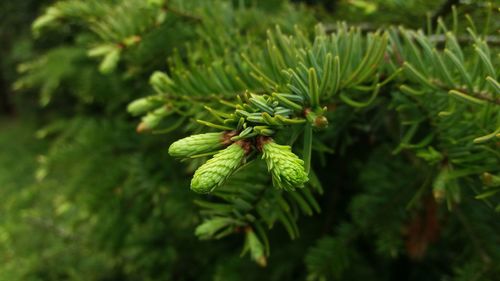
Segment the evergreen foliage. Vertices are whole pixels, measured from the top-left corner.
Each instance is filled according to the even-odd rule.
[[[6,93],[0,104],[4,113],[0,123],[0,143],[5,148],[0,157],[1,204],[0,209],[0,280],[457,280],[495,280],[500,272],[500,223],[500,95],[498,38],[500,5],[484,1],[326,1],[242,0],[64,0],[0,4],[0,8],[40,11],[39,16],[5,17],[0,36],[13,43],[1,49],[2,63],[1,91]],[[7,30],[19,21],[24,22],[17,36]],[[33,19],[30,38],[27,23]]]

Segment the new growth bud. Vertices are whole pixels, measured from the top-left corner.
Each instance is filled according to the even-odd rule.
[[[209,193],[219,186],[240,166],[243,161],[246,151],[242,146],[244,142],[237,142],[220,151],[204,164],[196,170],[196,171],[191,182],[191,189],[196,192],[201,193]]]
[[[223,139],[224,133],[218,132],[216,133],[209,133],[193,135],[179,140],[171,144],[168,151],[171,156],[176,157],[190,157],[194,155],[214,151],[223,147],[224,141]]]
[[[146,112],[160,105],[159,101],[151,98],[147,97],[145,98],[138,99],[132,102],[127,106],[127,110],[131,115],[136,116]]]
[[[169,114],[169,109],[165,106],[163,106],[149,113],[142,118],[142,122],[138,125],[137,129],[136,129],[138,133],[151,130],[158,126],[162,119]]]
[[[100,72],[104,74],[108,74],[114,71],[117,66],[120,59],[121,53],[121,49],[117,47],[115,47],[115,48],[105,55],[99,67]]]
[[[296,155],[292,152],[290,146],[280,145],[271,140],[265,140],[262,146],[263,157],[267,163],[268,169],[272,173],[273,184],[277,187],[284,189],[288,191],[292,191],[296,188],[303,187],[308,180],[308,176],[304,168],[304,162]]]

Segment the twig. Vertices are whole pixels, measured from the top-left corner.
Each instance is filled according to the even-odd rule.
[[[438,87],[442,90],[448,92],[451,90],[457,90],[462,93],[468,96],[472,97],[488,102],[498,105],[500,105],[500,98],[495,99],[486,92],[468,92],[468,90],[464,88],[451,88],[447,86],[441,81],[437,79],[433,79],[431,78],[432,83]]]
[[[383,27],[375,26],[369,23],[360,23],[355,25],[355,27],[359,28],[362,33],[367,33],[376,31],[385,28]],[[442,48],[446,42],[446,36],[443,34],[435,34],[427,36],[430,41],[436,43],[438,48]],[[500,36],[490,35],[483,38],[486,43],[491,46],[500,46]],[[456,35],[458,43],[466,45],[475,42],[474,38],[469,35]],[[337,24],[327,23],[325,25],[325,31],[328,33],[335,33],[338,29]]]

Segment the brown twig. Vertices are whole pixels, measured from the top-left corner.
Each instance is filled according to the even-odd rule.
[[[486,92],[468,92],[468,89],[464,88],[451,88],[446,85],[441,81],[437,79],[431,79],[431,82],[442,90],[448,92],[451,90],[456,90],[466,95],[491,103],[498,105],[500,105],[500,98],[495,98],[491,96]]]
[[[428,36],[430,41],[436,43],[437,48],[442,48],[446,42],[446,36],[443,34],[433,34]],[[356,27],[360,29],[362,33],[374,32],[384,27],[378,27],[373,25],[369,23],[360,23],[355,25]],[[490,35],[483,38],[486,43],[490,46],[500,46],[500,36]],[[467,45],[475,42],[474,38],[470,35],[457,35],[457,42],[461,44]],[[336,24],[326,23],[325,26],[325,31],[328,33],[335,33],[338,29]]]

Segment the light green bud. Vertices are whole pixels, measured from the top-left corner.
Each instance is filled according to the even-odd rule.
[[[121,53],[121,49],[117,47],[113,50],[112,50],[107,54],[104,57],[99,67],[99,71],[104,74],[108,74],[114,71],[116,68],[120,59]]]
[[[36,33],[40,32],[39,31],[47,26],[52,24],[60,18],[62,17],[62,13],[58,8],[54,7],[51,7],[47,9],[47,11],[43,15],[39,17],[33,22],[32,26],[32,30]]]
[[[127,107],[127,111],[132,115],[136,116],[146,112],[160,105],[159,101],[154,99],[150,97],[146,97],[146,98],[137,99],[130,103]]]
[[[99,45],[89,50],[87,53],[89,57],[95,57],[104,56],[116,49],[116,45],[114,44],[101,44],[103,45]]]
[[[248,230],[246,234],[246,238],[245,247],[249,249],[252,259],[259,265],[263,267],[267,266],[267,260],[266,258],[264,246],[257,236],[253,230]]]
[[[299,187],[303,187],[308,180],[308,176],[304,168],[304,162],[296,155],[292,152],[290,146],[280,145],[271,140],[266,143],[262,146],[263,158],[266,161],[268,168],[272,175],[273,183],[276,187],[291,191]]]
[[[197,169],[191,182],[191,189],[196,192],[201,193],[209,193],[222,184],[242,163],[245,155],[245,151],[239,143],[234,143],[216,154],[209,160]]]
[[[173,80],[165,73],[160,71],[155,71],[151,76],[149,81],[155,91],[162,94],[166,92],[169,92],[175,84]]]
[[[142,132],[147,131],[153,129],[158,126],[158,125],[164,117],[168,115],[169,112],[166,106],[163,106],[149,113],[142,118],[142,121],[137,128],[137,132]]]
[[[219,149],[223,147],[223,133],[218,132],[216,133],[209,133],[193,135],[179,140],[171,144],[168,151],[171,156],[176,157],[189,157],[194,155],[208,152],[213,151]]]

